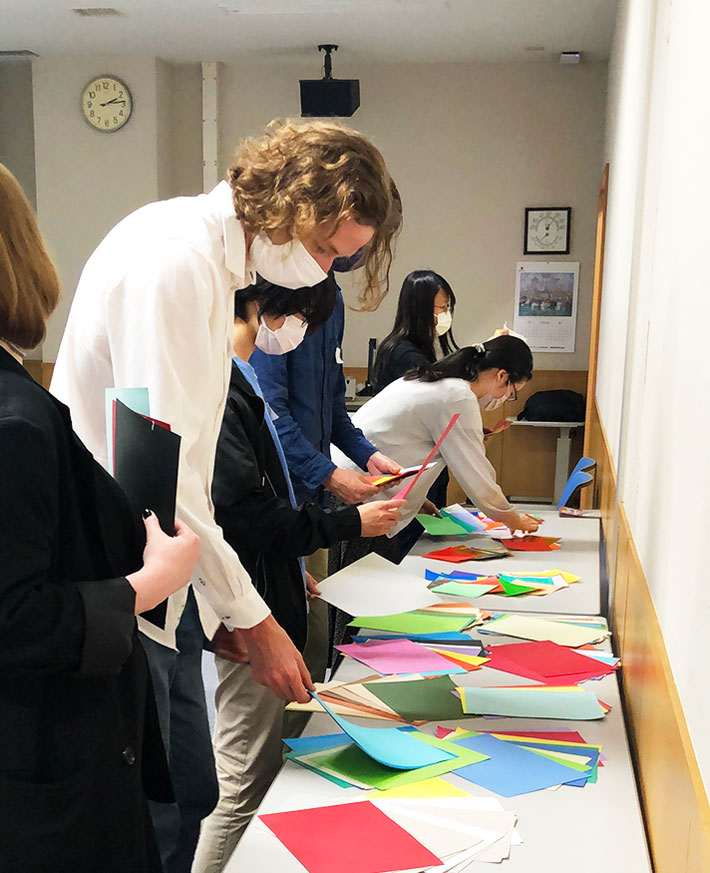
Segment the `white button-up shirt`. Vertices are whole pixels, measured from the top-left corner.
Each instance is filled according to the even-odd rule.
[[[446,463],[468,497],[474,498],[478,508],[497,521],[514,524],[517,512],[506,498],[496,480],[495,470],[486,456],[480,403],[465,379],[447,378],[433,383],[400,378],[389,385],[360,408],[353,416],[353,422],[378,449],[404,466],[420,465],[430,452],[454,414],[459,414],[459,418],[433,459],[438,466],[423,473],[409,495],[399,523],[389,532],[390,536],[402,529],[415,515],[424,501],[428,491]],[[339,466],[357,469],[353,462],[332,445],[331,452],[333,461]],[[404,485],[399,482],[379,495],[379,499],[393,497]]]
[[[203,625],[208,636],[212,636],[220,620],[229,627],[252,627],[268,616],[268,609],[214,519],[211,490],[215,454],[231,372],[234,291],[251,284],[255,275],[248,269],[244,230],[235,215],[229,184],[224,181],[208,194],[162,201],[138,209],[113,228],[89,258],[79,282],[55,366],[51,391],[70,407],[75,430],[99,462],[107,466],[107,439],[105,421],[105,389],[111,387],[148,387],[151,417],[168,422],[181,437],[177,514],[200,536],[201,554],[192,582],[198,596]],[[175,630],[187,597],[187,587],[169,599],[165,630],[142,619],[141,630],[161,644],[175,647]],[[200,593],[212,609],[206,609]]]

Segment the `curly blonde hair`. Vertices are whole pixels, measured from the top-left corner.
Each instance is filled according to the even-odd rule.
[[[271,122],[263,136],[247,139],[239,145],[228,173],[236,214],[246,229],[253,232],[287,231],[293,239],[307,239],[319,228],[334,232],[341,221],[350,218],[374,229],[365,264],[365,285],[358,298],[363,310],[375,310],[388,290],[394,239],[401,226],[401,205],[394,185],[382,156],[375,146],[357,131],[333,122],[317,121],[302,124],[287,122]]]
[[[24,349],[32,349],[44,339],[46,331],[46,320],[56,307],[61,291],[56,271],[43,243],[34,213],[17,179],[4,165],[0,162],[0,337]]]

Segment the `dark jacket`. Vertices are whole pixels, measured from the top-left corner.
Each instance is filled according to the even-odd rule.
[[[378,393],[392,382],[402,377],[408,370],[430,362],[425,353],[409,340],[401,340],[393,348],[385,360],[376,360],[374,371],[375,375],[374,386],[375,392]]]
[[[122,492],[73,433],[68,409],[38,385],[5,350],[0,348],[0,868],[5,873],[110,873],[160,870],[144,794],[167,802],[172,796],[145,659],[135,631],[134,591],[123,575],[140,567],[145,537]]]
[[[342,540],[360,536],[360,515],[355,507],[347,507],[331,512],[309,503],[295,509],[291,506],[286,478],[272,438],[264,418],[265,405],[234,362],[225,412],[218,444],[212,488],[216,522],[222,527],[227,542],[235,549],[258,591],[272,611],[274,617],[301,650],[305,644],[307,612],[303,578],[298,558]]]
[[[249,361],[256,371],[266,400],[276,415],[275,425],[287,459],[297,501],[301,502],[311,499],[337,466],[330,459],[330,444],[334,444],[361,468],[365,470],[367,461],[376,449],[352,423],[345,406],[345,383],[342,364],[342,347],[344,327],[344,303],[342,295],[338,289],[333,313],[323,326],[309,336],[294,350],[284,355],[268,355],[256,349]]]

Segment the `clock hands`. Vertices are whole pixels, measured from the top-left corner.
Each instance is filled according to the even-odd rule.
[[[104,107],[108,105],[116,103],[120,103],[125,106],[126,102],[125,100],[117,98],[113,98],[113,99],[104,103],[100,103],[100,107]]]

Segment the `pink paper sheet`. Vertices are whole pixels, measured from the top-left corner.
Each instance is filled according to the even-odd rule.
[[[354,643],[337,646],[338,650],[377,671],[384,674],[411,673],[422,673],[455,670],[451,661],[410,640],[372,640],[362,643]]]

